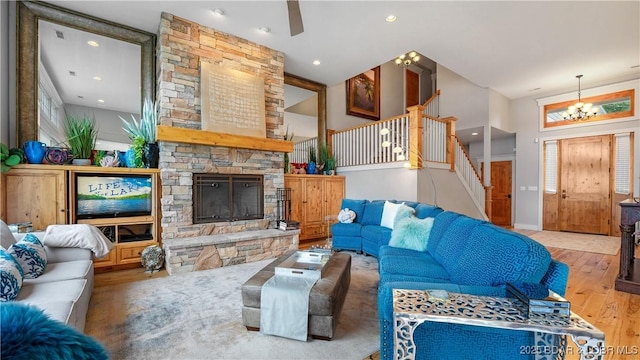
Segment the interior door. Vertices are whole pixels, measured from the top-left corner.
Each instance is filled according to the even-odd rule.
[[[560,171],[559,225],[560,231],[600,234],[608,234],[611,211],[611,207],[609,194],[610,188],[610,153],[611,135],[566,139],[560,141],[560,156],[561,160]]]
[[[512,214],[512,161],[497,161],[495,162],[491,162],[491,175],[492,195],[491,222],[500,226],[511,226]]]
[[[416,73],[408,69],[405,69],[406,99],[406,107],[414,106],[419,104],[419,74]]]

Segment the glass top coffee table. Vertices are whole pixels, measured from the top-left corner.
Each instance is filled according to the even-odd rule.
[[[413,334],[418,325],[426,321],[450,323],[534,332],[536,337],[535,349],[527,353],[536,355],[536,359],[564,359],[565,347],[558,347],[553,338],[557,336],[570,336],[578,347],[581,359],[602,359],[605,348],[604,333],[587,322],[572,311],[569,317],[556,314],[531,314],[527,317],[525,305],[517,299],[452,293],[448,293],[448,300],[432,298],[423,290],[413,290],[393,289],[394,340],[394,351],[396,359],[415,359],[416,347],[413,341]],[[561,341],[562,345],[567,341]]]

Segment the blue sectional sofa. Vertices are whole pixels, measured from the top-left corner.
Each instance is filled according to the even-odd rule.
[[[541,284],[561,295],[565,293],[568,277],[568,266],[552,259],[550,254],[544,246],[525,236],[496,226],[490,223],[426,204],[405,203],[414,209],[417,218],[434,217],[432,228],[423,235],[426,242],[426,251],[418,251],[400,247],[388,246],[393,231],[380,225],[384,201],[372,201],[343,199],[343,208],[348,207],[356,212],[356,218],[353,224],[336,224],[332,226],[334,248],[360,251],[378,257],[380,278],[378,290],[378,310],[380,322],[380,351],[382,359],[393,359],[393,312],[392,289],[440,289],[452,292],[493,296],[506,296],[505,282]],[[425,322],[414,331],[414,341],[417,347],[416,359],[530,359],[532,355],[523,353],[521,347],[535,345],[534,334],[529,332],[442,323]]]

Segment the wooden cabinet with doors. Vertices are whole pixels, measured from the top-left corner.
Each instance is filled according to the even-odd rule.
[[[39,165],[25,164],[13,167],[8,173],[2,174],[0,208],[4,209],[4,220],[8,223],[31,222],[34,231],[42,231],[52,224],[87,223],[97,227],[116,245],[106,258],[95,260],[94,264],[96,268],[112,267],[116,270],[118,265],[140,264],[140,254],[145,247],[160,243],[160,182],[158,169],[140,169],[61,165]],[[106,186],[127,185],[128,192],[137,187],[130,184],[135,181],[147,181],[139,187],[147,188],[145,200],[140,200],[141,195],[135,190],[133,198],[137,201],[146,201],[145,209],[140,212],[131,211],[129,203],[119,205],[118,210],[108,210],[99,214],[83,214],[77,200],[82,198],[78,190],[79,176],[98,181]],[[99,193],[107,200],[111,200],[115,190],[111,189],[108,196],[103,192]],[[127,195],[122,187],[118,187],[117,195]],[[87,206],[91,211],[95,211],[95,205]]]
[[[288,175],[285,175],[285,187],[291,189],[292,204],[291,207],[291,219],[300,222],[300,240],[306,240],[323,238],[328,236],[327,216],[332,215],[336,215],[340,212],[341,202],[345,193],[345,178],[341,176],[303,175]]]
[[[19,165],[12,168],[8,173],[4,174],[3,189],[4,196],[3,205],[6,210],[5,223],[31,222],[33,231],[44,231],[49,224],[68,224],[67,190],[66,183],[66,172],[58,166],[50,165]]]

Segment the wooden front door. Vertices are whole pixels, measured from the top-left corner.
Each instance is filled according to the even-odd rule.
[[[406,107],[414,106],[419,104],[419,75],[416,73],[408,69],[405,69],[406,99]]]
[[[491,163],[491,176],[492,194],[491,198],[492,202],[491,215],[491,222],[500,226],[511,226],[512,214],[512,161],[497,161]]]
[[[611,139],[610,135],[559,140],[560,160],[559,230],[564,231],[599,234],[608,234],[611,214],[611,207],[609,195],[610,183],[610,149]]]

